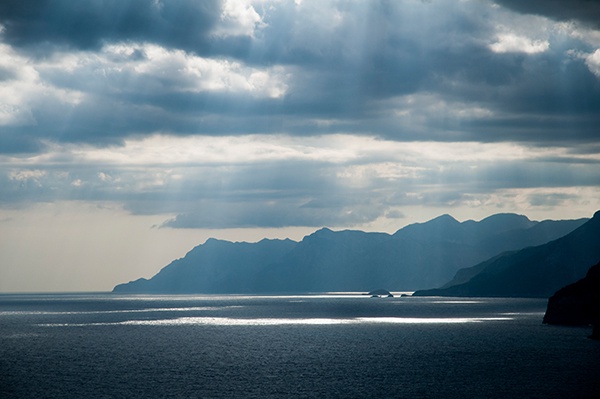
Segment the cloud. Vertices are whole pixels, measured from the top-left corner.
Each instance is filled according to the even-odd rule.
[[[7,0],[0,5],[0,22],[4,27],[3,34],[7,43],[17,47],[26,49],[33,54],[39,53],[43,54],[56,49],[67,48],[81,50],[96,50],[109,42],[138,41],[148,41],[169,47],[173,46],[199,53],[210,51],[210,45],[208,36],[220,17],[222,11],[220,2],[212,0],[199,2],[186,0],[175,2],[144,0],[73,3],[67,0],[49,1],[25,0],[21,1]]]
[[[210,229],[223,228],[276,228],[292,226],[350,226],[363,224],[372,221],[381,216],[379,206],[367,203],[349,203],[338,198],[335,205],[331,204],[304,204],[293,201],[273,201],[254,203],[243,202],[225,203],[221,202],[215,203],[199,204],[197,211],[191,213],[179,214],[174,218],[165,221],[160,227],[179,228],[206,228]]]
[[[563,205],[570,200],[577,199],[577,196],[572,194],[555,193],[551,194],[545,194],[534,194],[530,197],[530,201],[532,205],[537,206],[549,206],[554,207]]]
[[[263,135],[238,137],[180,137],[158,136],[144,139],[128,140],[124,146],[107,148],[55,145],[53,151],[34,157],[12,158],[0,157],[0,174],[0,183],[3,188],[2,205],[63,201],[104,202],[111,201],[122,204],[133,215],[174,215],[163,220],[162,227],[179,228],[231,228],[305,226],[362,226],[383,218],[400,219],[406,207],[475,207],[501,200],[508,207],[516,201],[504,193],[511,192],[519,198],[520,206],[549,206],[536,198],[558,196],[567,191],[571,196],[564,201],[581,201],[600,181],[599,157],[596,153],[558,147],[544,148],[505,143],[501,144],[420,142],[404,143],[351,135],[330,135],[302,138]]]
[[[581,22],[596,29],[600,29],[600,5],[597,1],[583,0],[536,0],[530,1],[508,0],[496,0],[496,3],[514,10],[521,13],[527,13],[545,16],[560,21],[568,21],[572,20]]]
[[[549,42],[545,40],[532,40],[526,37],[519,36],[512,34],[505,34],[499,36],[496,42],[490,45],[491,50],[498,53],[517,52],[521,52],[531,54],[539,53],[548,50],[549,46]]]
[[[3,205],[40,201],[115,201],[133,214],[172,214],[163,227],[213,227],[355,225],[404,216],[403,206],[459,207],[503,201],[531,206],[553,206],[540,198],[560,198],[562,190],[597,186],[597,128],[600,124],[600,64],[597,28],[585,14],[575,10],[559,16],[564,3],[553,1],[546,11],[540,2],[441,1],[429,2],[408,0],[392,2],[281,1],[113,1],[76,4],[62,1],[4,1],[0,6],[0,179]],[[581,199],[581,195],[569,194],[564,203]],[[593,16],[594,4],[581,5]]]
[[[592,72],[598,77],[600,78],[600,49],[596,49],[593,53],[586,56],[585,55],[585,60],[586,64],[590,70]]]
[[[368,2],[190,2],[141,1],[93,3],[88,7],[74,6],[69,2],[43,2],[33,8],[29,2],[4,2],[0,10],[2,60],[0,75],[6,78],[0,94],[9,101],[0,109],[0,121],[7,132],[1,139],[4,152],[41,152],[48,142],[89,143],[96,145],[122,145],[127,138],[157,134],[202,135],[284,134],[304,136],[328,134],[371,134],[399,141],[497,141],[515,140],[542,144],[547,140],[594,142],[600,107],[596,57],[584,30],[570,30],[543,17],[517,14],[487,2]]]

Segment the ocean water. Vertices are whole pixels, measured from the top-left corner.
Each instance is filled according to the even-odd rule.
[[[0,295],[0,398],[596,398],[600,397],[600,342],[587,339],[590,329],[548,326],[541,323],[547,301],[532,299],[395,297],[379,298],[346,294],[279,296],[146,296],[104,294],[54,295]]]

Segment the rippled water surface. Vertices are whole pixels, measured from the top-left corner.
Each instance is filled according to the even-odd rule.
[[[283,398],[287,397],[344,398],[512,398],[516,397],[545,398],[600,397],[600,342],[588,340],[589,329],[544,326],[541,322],[546,300],[477,298],[421,298],[413,297],[375,298],[358,295],[238,296],[128,296],[105,294],[79,295],[0,295],[0,398],[169,398]]]

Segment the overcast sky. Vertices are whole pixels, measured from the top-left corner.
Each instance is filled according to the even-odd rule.
[[[591,217],[600,207],[600,3],[586,0],[494,1],[474,0],[431,1],[133,0],[80,1],[62,0],[3,0],[0,4],[0,291],[109,290],[118,283],[149,276],[209,237],[249,241],[270,237],[298,239],[323,226],[388,232],[447,213],[462,221],[502,212],[521,213],[535,220]]]

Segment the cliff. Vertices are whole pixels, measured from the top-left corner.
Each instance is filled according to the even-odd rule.
[[[543,322],[547,324],[564,325],[593,325],[594,327],[592,338],[600,339],[600,262],[590,268],[585,277],[572,284],[566,286],[562,288],[549,298],[547,309],[544,317]]]
[[[600,210],[587,222],[565,236],[542,245],[535,246],[499,255],[476,265],[458,272],[453,280],[439,289],[420,290],[414,293],[415,296],[461,296],[532,297],[548,297],[562,287],[583,277],[590,266],[600,261]]]

